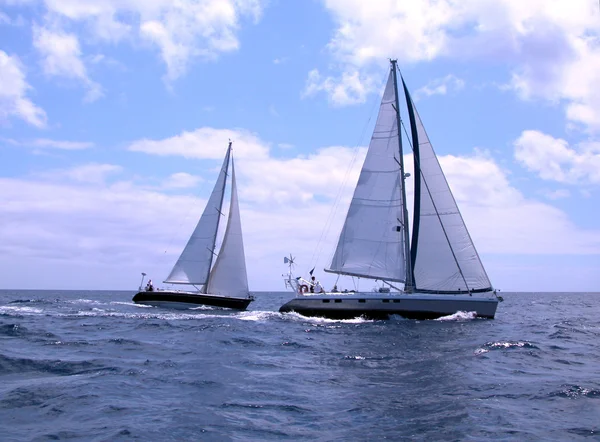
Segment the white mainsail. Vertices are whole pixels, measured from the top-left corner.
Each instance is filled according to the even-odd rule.
[[[406,277],[406,266],[404,236],[403,229],[407,227],[400,224],[403,217],[402,184],[399,162],[400,151],[396,111],[394,107],[395,99],[395,90],[392,72],[390,72],[379,110],[378,117],[368,150],[330,268],[325,271],[341,274],[393,281],[404,282]]]
[[[168,277],[164,282],[169,283],[182,284],[203,285],[207,283],[212,262],[224,195],[231,149],[231,145],[227,151],[222,167],[215,185],[204,211],[197,225],[179,258]]]
[[[232,157],[231,162],[231,194],[230,207],[227,225],[220,250],[214,266],[210,274],[206,292],[210,294],[236,296],[249,295],[248,284],[241,224],[234,165]]]
[[[415,165],[415,183],[415,209],[411,253],[412,257],[416,290],[446,293],[455,293],[492,290],[490,282],[467,229],[419,115],[403,80],[403,83],[411,124]]]

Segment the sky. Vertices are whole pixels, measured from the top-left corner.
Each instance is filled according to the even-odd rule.
[[[312,270],[328,289],[337,276],[326,274],[368,145],[391,58],[396,58],[493,286],[503,291],[599,291],[600,283],[600,6],[597,0],[203,0],[0,0],[0,289],[137,289],[143,271],[158,282],[167,276],[197,222],[216,179],[229,139],[233,142],[250,291],[283,291],[284,256],[294,255],[298,276]],[[371,289],[372,282],[362,280],[359,288]]]

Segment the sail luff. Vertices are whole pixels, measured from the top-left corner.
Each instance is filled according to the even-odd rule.
[[[396,60],[391,60],[391,67],[393,74],[396,118],[398,130],[399,161],[400,169],[400,174],[402,182],[401,188],[403,205],[402,220],[404,238],[405,256],[405,264],[404,264],[406,272],[404,292],[412,292],[414,287],[413,276],[413,268],[411,262],[411,256],[409,240],[408,221],[409,219],[406,201],[406,189],[405,185],[406,177],[404,165],[404,161],[402,143],[401,122],[399,98],[398,89]]]

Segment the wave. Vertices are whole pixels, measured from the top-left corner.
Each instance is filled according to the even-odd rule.
[[[477,354],[483,354],[495,350],[504,350],[524,348],[533,349],[539,349],[537,346],[527,341],[497,341],[495,342],[490,342],[486,343],[483,347],[479,348],[474,352]]]
[[[362,317],[363,316],[350,319],[333,319],[322,317],[312,317],[304,316],[298,313],[294,312],[287,312],[289,313],[278,314],[282,317],[287,320],[307,322],[312,323],[317,325],[326,324],[339,323],[354,324],[375,322],[375,320],[369,319]]]
[[[279,318],[283,315],[279,313],[271,311],[243,311],[234,316],[238,319],[245,321],[254,321],[261,322],[266,321],[275,318]]]
[[[112,367],[93,361],[75,361],[53,360],[38,360],[26,358],[11,357],[0,354],[0,371],[3,375],[10,374],[21,374],[31,372],[44,373],[62,376],[76,375],[109,371],[110,372],[119,371],[117,367]]]
[[[553,392],[548,395],[550,397],[555,397],[572,398],[570,399],[586,397],[587,398],[593,398],[600,399],[600,389],[587,388],[577,385],[563,385],[561,389],[557,391]]]
[[[9,316],[18,315],[22,316],[29,315],[37,315],[43,313],[43,309],[39,308],[26,306],[16,305],[5,305],[0,307],[0,313]]]
[[[468,311],[459,311],[451,315],[445,316],[435,319],[435,321],[465,321],[477,319],[476,312],[472,311],[466,312]]]

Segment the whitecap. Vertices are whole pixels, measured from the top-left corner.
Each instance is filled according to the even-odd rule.
[[[437,321],[463,321],[476,319],[476,312],[472,311],[467,312],[463,311],[459,311],[451,315],[445,316],[435,319]]]
[[[7,314],[39,314],[43,313],[43,309],[31,307],[21,306],[16,306],[9,305],[5,306],[0,306],[0,313]]]
[[[374,322],[374,320],[367,319],[363,317],[357,317],[350,319],[333,319],[322,317],[310,317],[304,316],[295,312],[290,312],[281,314],[283,318],[290,319],[296,321],[309,322],[317,325],[338,323],[342,323],[353,324]]]

